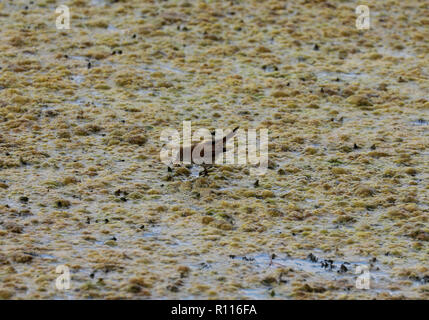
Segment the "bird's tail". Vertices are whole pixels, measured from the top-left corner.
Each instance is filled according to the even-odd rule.
[[[237,126],[237,127],[233,129],[230,133],[223,138],[223,144],[225,144],[227,140],[228,140],[236,135],[237,131],[239,128],[239,126]]]

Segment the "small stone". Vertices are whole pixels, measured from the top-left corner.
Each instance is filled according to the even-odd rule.
[[[307,257],[310,261],[315,263],[316,261],[317,263],[318,259],[314,254],[310,253]]]
[[[340,269],[338,272],[340,273],[344,273],[348,271],[348,268],[344,265],[346,264],[341,264]]]

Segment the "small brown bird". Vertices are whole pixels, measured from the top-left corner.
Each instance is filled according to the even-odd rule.
[[[176,158],[176,163],[179,159],[182,163],[182,161],[187,160],[194,164],[195,164],[194,153],[193,155],[195,149],[200,150],[198,158],[202,160],[200,164],[214,164],[216,159],[219,154],[226,152],[226,142],[230,139],[235,136],[239,127],[237,126],[228,134],[222,138],[222,142],[220,142],[221,139],[216,140],[213,132],[212,135],[212,140],[195,143],[188,147],[181,146]],[[207,155],[206,159],[204,152],[206,147],[211,151],[211,155]],[[189,155],[191,159],[185,159],[186,151]]]

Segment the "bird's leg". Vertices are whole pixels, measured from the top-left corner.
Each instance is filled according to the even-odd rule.
[[[200,172],[200,176],[208,176],[209,170],[208,172],[208,168],[210,168],[213,166],[209,164],[202,164],[203,169],[204,170]]]
[[[208,171],[206,166],[204,164],[203,166],[203,171],[200,172],[200,176],[208,176]]]

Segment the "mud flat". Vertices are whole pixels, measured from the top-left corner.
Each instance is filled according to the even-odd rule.
[[[372,29],[363,32],[355,29],[355,1],[184,1],[147,2],[139,1],[70,1],[71,30],[55,30],[57,1],[33,1],[1,1],[0,11],[0,298],[153,299],[175,298],[248,299],[365,299],[428,298],[429,210],[429,47],[429,13],[425,1],[379,1],[371,4]],[[264,177],[250,176],[248,167],[228,165],[217,167],[205,178],[185,169],[169,172],[159,159],[161,131],[167,128],[180,129],[183,120],[191,120],[193,128],[269,128],[270,167]],[[67,265],[71,273],[71,290],[61,291],[55,288],[56,266]],[[371,276],[370,290],[356,288],[357,266],[367,266]]]

